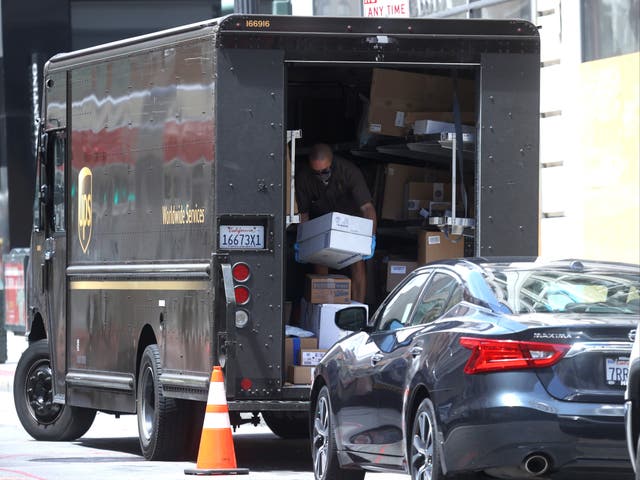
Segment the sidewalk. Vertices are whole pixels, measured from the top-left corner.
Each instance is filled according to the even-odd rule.
[[[12,392],[13,386],[13,379],[17,363],[22,353],[28,347],[26,337],[22,335],[16,335],[12,332],[7,332],[7,350],[8,358],[6,363],[0,364],[0,392]]]

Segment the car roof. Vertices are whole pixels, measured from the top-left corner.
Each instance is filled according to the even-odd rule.
[[[597,271],[606,271],[630,274],[640,274],[640,265],[628,263],[574,259],[549,259],[544,257],[526,256],[506,256],[504,257],[476,257],[449,259],[433,262],[421,267],[417,271],[425,270],[436,267],[442,267],[451,269],[461,274],[471,271],[479,271],[484,272],[495,269],[502,270],[545,270],[550,269],[580,272]]]

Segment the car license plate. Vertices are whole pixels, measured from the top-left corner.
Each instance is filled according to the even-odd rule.
[[[606,381],[608,385],[616,385],[626,386],[629,372],[629,357],[616,357],[614,358],[605,358],[605,369]]]
[[[261,250],[265,249],[264,234],[265,227],[257,225],[220,225],[219,230],[219,249],[257,250]]]

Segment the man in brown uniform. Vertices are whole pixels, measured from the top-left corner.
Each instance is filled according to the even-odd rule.
[[[373,220],[373,230],[372,255],[375,248],[376,215],[371,196],[361,171],[350,162],[342,158],[334,156],[330,147],[325,144],[316,144],[311,150],[309,157],[309,169],[302,170],[296,176],[296,195],[302,222],[312,219],[331,212],[337,212],[367,218]],[[351,265],[352,293],[352,299],[359,302],[364,303],[366,292],[366,275],[364,261],[361,260]],[[328,274],[328,267],[315,264],[315,271],[319,274]]]

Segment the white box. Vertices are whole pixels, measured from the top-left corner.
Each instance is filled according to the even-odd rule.
[[[303,262],[324,265],[338,270],[346,267],[362,259],[362,257],[370,254],[372,241],[371,236],[362,235],[334,230],[330,230],[326,232],[307,239],[298,243],[298,259]]]
[[[335,314],[342,309],[352,306],[358,306],[365,307],[368,315],[368,305],[353,301],[349,304],[307,304],[307,312],[308,318],[304,319],[308,329],[314,332],[318,338],[318,349],[329,349],[334,343],[352,333],[348,331],[340,329],[335,323]]]
[[[413,123],[413,128],[414,134],[419,135],[450,133],[455,133],[455,124],[453,123],[430,120],[419,120]],[[465,133],[470,134],[475,134],[475,126],[461,125],[461,130],[464,136]]]
[[[373,229],[373,224],[372,220],[366,218],[344,214],[336,212],[332,212],[309,221],[299,224],[297,232],[297,241],[301,242],[329,231],[336,231],[367,236],[371,238]]]
[[[302,349],[300,352],[300,360],[299,364],[302,366],[317,366],[322,359],[326,352],[326,349],[314,349],[310,350]]]

